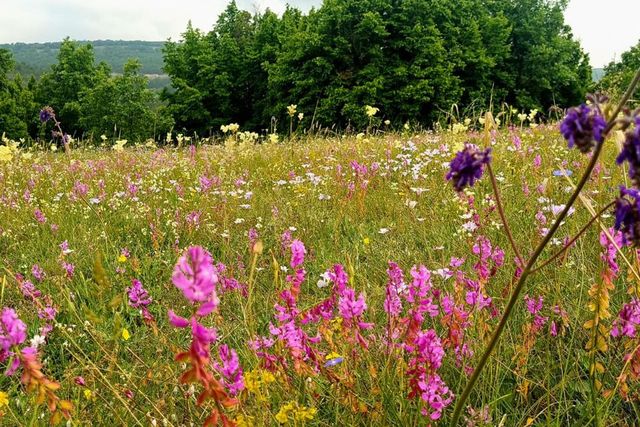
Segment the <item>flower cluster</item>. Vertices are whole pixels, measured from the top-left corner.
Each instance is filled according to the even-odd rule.
[[[140,309],[143,317],[145,321],[150,322],[154,320],[153,315],[149,311],[147,307],[150,305],[153,300],[149,295],[147,291],[139,280],[133,278],[131,287],[127,288],[127,292],[129,301],[129,305],[133,308]]]
[[[482,177],[485,165],[489,164],[491,160],[491,149],[482,150],[474,144],[467,143],[462,151],[459,151],[450,163],[450,169],[446,176],[447,180],[452,181],[456,191],[462,191],[465,187],[472,186]]]
[[[173,284],[181,290],[185,298],[195,305],[195,314],[189,319],[176,315],[173,310],[169,310],[168,315],[171,324],[178,329],[190,327],[192,338],[190,350],[176,355],[176,361],[187,363],[192,366],[181,377],[181,383],[199,383],[204,387],[197,400],[198,406],[210,399],[217,404],[205,424],[216,425],[220,419],[225,426],[231,422],[220,408],[236,406],[237,401],[231,396],[242,389],[241,371],[235,353],[226,347],[220,349],[221,364],[217,364],[217,370],[223,378],[222,382],[215,378],[211,369],[211,352],[210,347],[217,339],[216,329],[204,326],[200,320],[217,309],[219,302],[215,286],[219,281],[219,276],[210,254],[203,247],[195,246],[189,248],[176,264],[172,277]]]
[[[591,151],[596,143],[602,143],[605,137],[604,132],[607,124],[598,107],[591,105],[583,104],[578,107],[571,108],[560,126],[560,130],[563,136],[568,142],[569,148],[577,147],[583,153],[587,153]]]

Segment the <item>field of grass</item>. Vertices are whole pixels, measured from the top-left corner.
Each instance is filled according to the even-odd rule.
[[[240,425],[446,425],[454,405],[501,314],[513,283],[516,259],[503,230],[488,177],[459,195],[445,179],[450,161],[465,140],[484,145],[481,135],[470,131],[296,140],[288,143],[236,146],[206,145],[175,148],[75,149],[69,153],[16,151],[0,164],[0,306],[12,308],[28,327],[25,346],[36,344],[45,376],[61,385],[55,395],[72,403],[70,425],[202,425],[215,409]],[[621,307],[638,294],[638,257],[633,249],[609,250],[600,243],[600,232],[614,225],[611,215],[604,215],[566,254],[531,277],[515,313],[470,398],[466,425],[594,425],[596,415],[603,425],[636,425],[639,419],[637,338],[610,336]],[[589,160],[576,150],[568,150],[555,125],[500,130],[492,135],[493,168],[517,246],[525,258],[540,241]],[[218,331],[207,368],[233,397],[223,409],[210,399],[197,406],[202,383],[182,384],[181,375],[190,365],[174,356],[189,349],[192,331],[171,326],[167,312],[189,318],[195,309],[171,281],[176,262],[191,245],[206,248],[217,265],[217,309],[199,322]],[[593,178],[542,258],[549,258],[599,210],[615,199],[625,171],[615,165],[616,141],[609,140]],[[0,378],[1,425],[45,425],[51,412],[22,382],[19,373]],[[152,300],[145,308],[130,301],[132,281],[138,279]],[[418,285],[410,269],[423,264],[431,275]],[[233,370],[233,357],[220,356],[223,344],[236,351],[242,371]],[[334,275],[341,264],[349,278],[341,292]],[[291,257],[292,242],[298,257],[302,241],[307,252],[301,265]],[[421,285],[423,306],[407,297]],[[418,306],[426,308],[421,322],[414,322]],[[403,306],[394,312],[385,301]],[[421,354],[417,336],[428,349]],[[586,350],[595,338],[595,350]]]

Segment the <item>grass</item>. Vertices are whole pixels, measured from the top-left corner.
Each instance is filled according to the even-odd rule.
[[[321,274],[338,262],[346,265],[352,288],[367,295],[366,320],[377,325],[370,333],[370,350],[354,349],[334,322],[322,345],[346,357],[333,371],[338,379],[281,369],[274,372],[274,380],[256,392],[242,392],[239,405],[228,412],[232,418],[253,417],[254,425],[278,425],[276,414],[290,401],[318,410],[310,420],[290,424],[327,425],[424,425],[428,420],[420,414],[418,402],[408,398],[407,357],[386,353],[380,343],[387,322],[384,306],[388,261],[395,261],[407,274],[413,265],[424,264],[432,273],[433,287],[453,296],[463,305],[465,288],[453,279],[443,280],[434,271],[448,266],[452,256],[466,259],[460,270],[470,278],[475,278],[473,244],[480,234],[506,251],[505,262],[483,286],[496,311],[469,309],[470,316],[464,339],[473,354],[457,367],[454,351],[448,347],[439,374],[454,393],[460,393],[467,379],[464,367],[473,368],[507,298],[514,269],[514,255],[503,232],[487,178],[460,197],[444,179],[449,161],[462,142],[480,135],[445,133],[299,140],[292,143],[245,146],[199,146],[196,150],[140,147],[122,150],[76,149],[71,154],[36,152],[0,164],[0,279],[4,278],[1,305],[15,308],[34,336],[42,324],[32,303],[23,297],[15,275],[23,274],[52,299],[59,311],[55,327],[40,350],[46,375],[62,384],[59,395],[74,402],[73,425],[202,424],[212,407],[196,407],[195,390],[178,382],[184,367],[173,358],[189,345],[188,334],[168,325],[167,310],[188,314],[189,306],[171,282],[172,267],[187,246],[201,245],[227,267],[226,274],[249,286],[252,296],[251,319],[243,317],[246,299],[237,290],[222,294],[219,311],[206,320],[218,329],[219,340],[237,350],[245,373],[258,369],[259,360],[246,343],[257,335],[268,335],[279,291],[287,287],[284,279],[290,256],[279,240],[285,229],[307,246],[306,275],[299,301],[300,309],[311,308],[329,295],[329,289],[316,286]],[[590,229],[563,258],[531,277],[525,294],[544,297],[542,315],[549,318],[539,333],[530,332],[532,317],[521,302],[469,402],[478,411],[487,404],[493,425],[593,425],[594,394],[599,416],[605,425],[633,425],[638,418],[638,401],[623,399],[615,388],[628,351],[620,340],[609,339],[608,350],[594,355],[606,370],[597,376],[603,387],[593,393],[585,322],[591,318],[589,288],[598,281],[603,270],[597,227]],[[561,205],[588,160],[575,151],[569,151],[553,126],[500,131],[495,136],[493,167],[517,245],[525,258],[541,237],[535,215],[541,210],[550,222],[552,205]],[[7,425],[39,425],[48,422],[46,406],[36,404],[14,377],[3,377],[0,386],[10,397],[2,421]],[[615,143],[606,145],[598,175],[587,185],[585,195],[597,209],[612,201],[625,177],[615,163]],[[637,293],[637,280],[630,272],[639,264],[633,251],[623,250],[632,267],[619,260],[622,272],[614,281],[608,317],[602,323],[608,330],[622,305],[630,300],[629,289]],[[157,321],[149,326],[127,302],[126,289],[134,278],[140,280],[153,299],[149,309]],[[584,204],[580,204],[559,231],[559,239],[575,234],[591,217]],[[252,258],[247,232],[254,227],[264,245],[250,281]],[[426,319],[423,329],[435,329],[444,341],[449,331],[441,316]],[[380,168],[364,180],[354,177],[351,161]],[[568,313],[557,338],[549,334],[550,321],[564,322],[552,309],[557,305]],[[473,196],[480,226],[471,232],[463,227],[471,220],[468,196]],[[47,276],[39,283],[30,275],[34,263],[43,268]],[[201,191],[201,176],[220,179],[209,191]],[[62,258],[76,267],[70,279],[61,266]],[[575,173],[568,179],[552,173],[563,166]],[[628,376],[629,392],[637,397],[637,379]],[[72,252],[63,256],[59,245],[66,240]],[[33,215],[37,208],[47,217],[42,224]],[[545,252],[544,260],[559,248],[560,241]],[[86,386],[75,384],[77,376],[85,378]],[[541,156],[540,168],[533,165],[536,154]],[[522,148],[514,148],[515,137],[521,138]],[[608,228],[613,220],[605,217],[601,222]],[[443,424],[451,413],[450,406],[443,414]],[[77,183],[89,185],[86,195]],[[130,256],[119,257],[126,247]]]

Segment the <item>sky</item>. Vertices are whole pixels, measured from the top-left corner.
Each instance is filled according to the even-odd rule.
[[[95,40],[102,39],[125,40],[165,40],[170,37],[177,41],[190,19],[195,27],[208,31],[227,4],[225,0],[0,0],[0,43],[59,41],[68,36],[76,40]],[[566,13],[566,21],[572,28],[574,36],[579,39],[590,56],[592,67],[602,67],[640,41],[640,26],[637,21],[640,14],[640,0],[570,0]],[[322,0],[237,0],[239,7],[252,11],[269,8],[278,13],[283,11],[287,2],[304,10],[320,4]]]

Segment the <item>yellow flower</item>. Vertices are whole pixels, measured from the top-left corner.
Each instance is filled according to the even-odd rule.
[[[119,263],[125,263],[127,261],[127,257],[123,254],[120,254],[117,259]]]
[[[8,405],[9,404],[8,395],[6,392],[0,392],[0,408]]]
[[[84,395],[87,400],[91,400],[93,395],[92,391],[88,389],[85,389],[83,392]]]
[[[123,339],[123,340],[128,341],[130,339],[130,335],[129,331],[125,328],[123,328],[122,331],[121,335]]]
[[[297,110],[297,105],[293,104],[292,104],[287,107],[287,112],[290,117],[293,117],[295,114]]]
[[[125,139],[121,140],[117,140],[114,144],[112,148],[113,150],[118,151],[123,151],[124,147],[124,145],[126,145],[128,141]]]
[[[240,414],[236,417],[235,422],[238,427],[253,427],[254,425],[254,421],[255,417],[247,416],[246,417]]]
[[[375,107],[367,105],[366,104],[365,109],[366,114],[368,117],[372,117],[376,115],[379,111],[379,109]]]
[[[8,147],[4,145],[0,146],[0,161],[7,162],[12,160],[13,156],[12,150]]]
[[[342,357],[342,356],[335,352],[331,352],[325,356],[326,361],[327,360],[330,360]]]
[[[370,243],[370,239],[369,237],[365,237],[363,240],[363,242],[365,245],[369,245]]]

